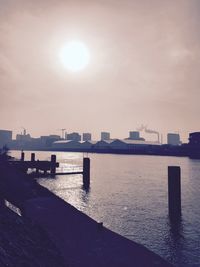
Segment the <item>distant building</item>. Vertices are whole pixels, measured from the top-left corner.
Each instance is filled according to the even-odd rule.
[[[101,132],[101,140],[110,140],[110,133],[108,132]]]
[[[60,136],[58,135],[50,135],[48,136],[42,136],[40,137],[41,143],[42,146],[47,147],[51,147],[54,142],[60,140]]]
[[[140,132],[136,131],[130,131],[129,133],[129,137],[125,139],[128,140],[138,140],[145,141],[145,139],[141,137],[140,136]]]
[[[168,133],[167,136],[167,144],[176,146],[181,144],[180,137],[180,135],[175,133]]]
[[[89,149],[94,148],[95,144],[96,146],[97,141],[92,141],[91,140],[87,141],[80,142],[81,144],[81,148],[84,149]]]
[[[95,149],[109,149],[110,148],[110,144],[115,140],[101,140],[97,142],[94,146]]]
[[[12,131],[6,130],[0,130],[0,148],[2,148],[4,146],[8,145],[12,140]]]
[[[52,146],[54,149],[58,149],[63,150],[67,149],[71,150],[70,149],[74,150],[82,148],[81,147],[81,145],[79,141],[69,140],[62,140],[58,141],[55,141],[52,145]]]
[[[83,133],[82,138],[83,141],[91,141],[91,133]]]
[[[128,146],[125,140],[124,140],[117,139],[113,141],[110,145],[111,148],[117,150],[129,149],[128,148]]]
[[[140,133],[137,131],[130,131],[129,134],[129,139],[135,140],[139,140],[140,136]]]
[[[66,140],[77,141],[77,142],[81,141],[81,135],[79,133],[75,132],[68,134],[66,132],[65,137]]]
[[[194,132],[189,134],[189,142],[188,147],[189,153],[189,157],[195,159],[200,159],[200,132]]]
[[[16,140],[22,142],[26,142],[31,140],[31,138],[30,134],[25,134],[27,133],[23,134],[17,134],[16,136]]]
[[[200,132],[192,132],[194,133],[190,133],[189,136],[189,145],[193,145],[198,146],[200,145]]]

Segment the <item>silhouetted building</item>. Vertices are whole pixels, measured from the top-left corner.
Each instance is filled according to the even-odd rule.
[[[54,142],[60,140],[60,136],[58,135],[51,135],[47,136],[41,136],[40,138],[42,146],[47,147],[51,147]]]
[[[17,134],[16,136],[16,140],[22,142],[26,142],[31,140],[31,138],[30,134]]]
[[[140,136],[140,132],[136,131],[130,131],[129,133],[129,137],[124,140],[138,140],[145,141],[145,139],[141,137]]]
[[[97,142],[94,146],[95,149],[109,149],[110,148],[110,144],[115,140],[109,140],[111,139],[107,140],[103,139],[105,140],[101,140]]]
[[[94,148],[94,147],[97,142],[98,141],[93,141],[90,140],[86,141],[80,142],[81,144],[81,148],[84,149],[89,149]]]
[[[199,159],[200,159],[200,132],[192,132],[194,133],[190,133],[189,136],[188,151],[189,149],[188,153],[190,158]]]
[[[83,141],[91,141],[91,133],[83,133],[82,138]]]
[[[137,131],[130,131],[129,134],[129,139],[135,140],[139,140],[140,136],[140,133]]]
[[[12,140],[12,131],[6,130],[0,130],[0,148],[4,147],[2,146],[7,146]]]
[[[200,145],[200,132],[192,132],[194,133],[190,133],[189,136],[189,145],[193,145],[198,146]]]
[[[108,132],[101,132],[101,140],[110,140],[110,133]]]
[[[177,146],[175,145],[180,145],[181,143],[180,139],[180,135],[175,133],[168,133],[167,136],[167,144]]]
[[[81,135],[79,133],[75,132],[68,134],[66,132],[65,137],[66,140],[71,140],[76,141],[78,141],[76,142],[81,141]]]

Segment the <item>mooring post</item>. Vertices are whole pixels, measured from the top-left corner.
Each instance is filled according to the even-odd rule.
[[[89,188],[90,184],[90,158],[83,158],[83,185],[85,188]]]
[[[25,157],[25,154],[22,150],[21,155],[21,161],[24,161]]]
[[[168,166],[168,201],[169,215],[171,219],[176,219],[180,217],[181,215],[181,170],[179,166]]]
[[[38,176],[39,172],[39,168],[38,164],[37,164],[36,169],[36,173]],[[40,163],[39,162],[39,160],[37,160],[37,163]]]
[[[56,155],[51,155],[51,174],[54,175],[55,175],[56,171]]]
[[[35,153],[31,153],[31,160],[32,162],[35,161]]]

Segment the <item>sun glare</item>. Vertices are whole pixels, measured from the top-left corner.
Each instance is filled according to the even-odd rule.
[[[66,44],[61,50],[60,53],[60,57],[61,61],[66,68],[71,71],[75,71],[73,72],[79,71],[83,69],[88,65],[90,58],[89,50],[88,49],[84,43],[78,41],[74,42],[76,41]]]

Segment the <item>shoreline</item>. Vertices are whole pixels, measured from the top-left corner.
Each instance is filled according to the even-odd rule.
[[[12,149],[12,148],[9,150],[14,151],[31,151],[50,152],[74,152],[81,153],[100,154],[104,154],[123,155],[134,155],[153,156],[163,156],[182,157],[190,157],[187,153],[181,154],[183,153],[161,153],[145,152],[141,152],[130,150],[126,150],[108,149],[60,149],[48,148],[44,149],[34,148]]]
[[[10,170],[6,172],[5,168],[0,168],[1,181],[0,190],[3,197],[20,209],[23,216],[38,225],[47,232],[51,239],[58,249],[64,259],[66,266],[82,267],[84,266],[91,267],[95,266],[100,267],[114,267],[119,266],[130,267],[134,266],[139,267],[149,267],[153,266],[168,267],[172,266],[163,259],[143,246],[136,243],[109,230],[102,225],[64,201],[45,188],[40,185],[29,177],[16,172],[15,170]]]

